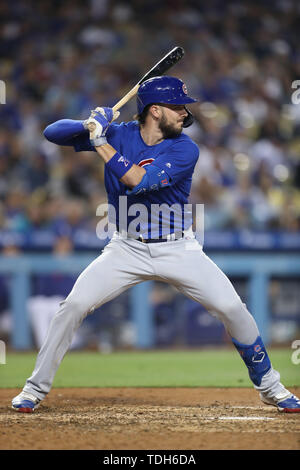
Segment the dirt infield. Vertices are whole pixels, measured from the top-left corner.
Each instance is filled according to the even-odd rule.
[[[159,388],[63,389],[53,389],[37,411],[31,414],[20,414],[10,408],[11,398],[17,394],[20,390],[8,389],[0,389],[0,449],[16,450],[29,449],[62,449],[77,450],[81,449],[126,450],[184,450],[223,449],[239,450],[243,449],[300,450],[300,414],[281,414],[273,407],[265,406],[260,401],[257,393],[254,389],[187,388]],[[299,395],[299,388],[292,391]]]

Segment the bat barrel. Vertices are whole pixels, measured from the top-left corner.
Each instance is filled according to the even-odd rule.
[[[164,73],[168,70],[180,60],[183,56],[185,52],[181,46],[176,46],[167,54],[145,74],[139,82],[120,100],[115,104],[112,108],[114,112],[118,110],[123,106],[133,97],[137,94],[140,85],[145,81],[153,77],[162,75]]]

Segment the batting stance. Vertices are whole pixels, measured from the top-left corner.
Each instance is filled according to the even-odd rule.
[[[222,321],[230,337],[248,369],[249,375],[263,402],[277,407],[279,411],[300,412],[300,401],[280,383],[280,375],[272,366],[255,321],[223,272],[204,253],[191,228],[192,216],[180,217],[175,214],[167,232],[159,214],[141,223],[139,233],[129,231],[130,215],[126,219],[128,231],[121,229],[119,225],[124,224],[124,215],[119,207],[119,196],[127,196],[128,214],[138,204],[142,204],[151,211],[151,205],[164,204],[170,206],[175,204],[184,211],[184,207],[188,202],[194,168],[199,155],[198,146],[181,130],[192,124],[193,116],[186,106],[196,100],[188,96],[185,84],[176,77],[160,76],[145,81],[139,88],[137,99],[138,120],[119,124],[111,122],[116,118],[111,108],[96,108],[87,121],[60,120],[46,127],[44,134],[48,140],[59,145],[73,146],[76,151],[96,151],[105,163],[105,183],[109,204],[114,207],[116,231],[100,256],[93,261],[79,276],[71,292],[61,304],[50,326],[44,343],[38,355],[34,371],[27,380],[22,392],[11,401],[15,411],[32,412],[50,391],[55,374],[70,345],[75,332],[85,317],[97,307],[114,298],[130,287],[147,280],[167,281],[185,295],[205,306],[208,311]]]

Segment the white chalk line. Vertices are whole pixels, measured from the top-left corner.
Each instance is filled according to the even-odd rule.
[[[234,405],[229,407],[231,409],[246,409],[260,411],[265,410],[270,411],[270,408],[273,408],[269,405],[255,406],[248,406]]]
[[[227,420],[252,421],[250,420],[257,421],[262,421],[273,420],[277,418],[265,417],[254,417],[256,416],[251,417],[229,416],[222,416],[220,417],[206,417],[203,419],[208,420]]]

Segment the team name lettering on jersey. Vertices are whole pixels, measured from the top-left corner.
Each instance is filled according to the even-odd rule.
[[[138,166],[143,167],[150,164],[154,161],[154,158],[147,158],[149,159],[144,159],[139,162],[138,165]]]

